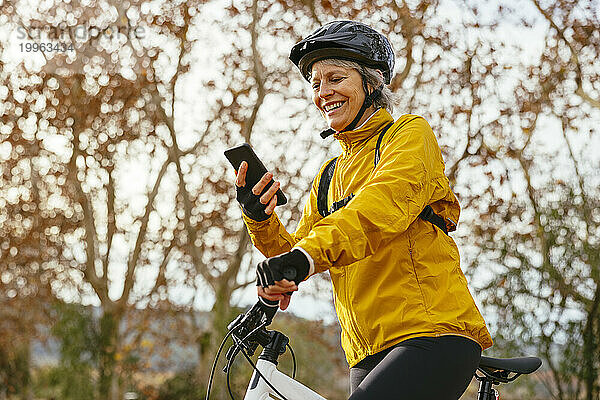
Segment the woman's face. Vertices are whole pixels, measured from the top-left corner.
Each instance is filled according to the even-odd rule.
[[[363,103],[365,96],[362,84],[362,80],[359,72],[354,69],[328,64],[318,61],[313,65],[312,70],[311,84],[313,89],[313,101],[328,123],[329,127],[338,132],[350,124],[357,114]],[[365,113],[357,125],[358,126],[367,119],[369,113]]]

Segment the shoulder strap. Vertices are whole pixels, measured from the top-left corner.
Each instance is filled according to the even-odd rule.
[[[378,139],[377,140],[375,151],[374,162],[374,167],[376,167],[380,159],[380,146],[383,138],[388,129],[392,126],[394,122],[392,122],[387,125],[379,135]]]
[[[323,170],[319,183],[318,191],[317,196],[317,201],[318,211],[321,216],[325,217],[330,214],[327,206],[328,192],[335,168],[337,157],[329,162]]]

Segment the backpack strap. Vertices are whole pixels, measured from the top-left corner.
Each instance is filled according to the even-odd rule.
[[[346,205],[351,200],[354,195],[352,194],[346,198],[334,203],[329,210],[327,206],[328,202],[328,191],[335,169],[337,161],[337,157],[329,162],[324,168],[320,178],[317,196],[317,201],[318,211],[321,216],[325,217],[336,211]],[[376,166],[380,159],[379,150],[384,134],[394,123],[390,122],[379,135],[376,145],[376,148],[374,164]]]
[[[380,148],[383,137],[387,131],[393,124],[395,122],[390,122],[379,135],[376,144],[374,160],[374,167],[376,167],[380,159]]]
[[[431,223],[441,229],[444,233],[448,234],[448,229],[446,224],[446,220],[434,212],[433,208],[429,205],[427,205],[418,216],[420,218]],[[393,123],[390,123],[380,134],[377,141],[376,146],[376,150],[374,160],[374,166],[376,167],[380,159],[380,148],[383,137],[389,128]]]
[[[321,216],[325,217],[330,214],[327,206],[328,192],[335,168],[336,163],[338,158],[336,157],[329,162],[323,170],[319,183],[317,197],[317,201],[318,211]]]
[[[445,219],[440,216],[434,212],[433,208],[428,204],[419,215],[419,219],[420,218],[431,223],[439,228],[446,234],[448,234],[448,230],[447,228]]]

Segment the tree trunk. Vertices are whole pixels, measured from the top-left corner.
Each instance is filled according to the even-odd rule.
[[[199,358],[198,378],[202,384],[207,385],[211,368],[219,346],[227,331],[227,326],[235,316],[229,301],[232,292],[227,288],[222,288],[215,293],[215,303],[212,308],[210,321],[208,326],[203,327],[203,333],[197,341]],[[220,394],[225,396],[224,388],[220,385],[213,382],[213,386],[211,392],[211,397],[220,398]],[[221,369],[216,367],[214,380],[220,379]],[[221,354],[220,361],[223,362],[228,347],[225,346]]]
[[[117,312],[105,310],[100,320],[99,345],[99,373],[100,373],[98,390],[99,398],[109,400],[118,400],[118,377],[116,373],[117,360],[116,357],[119,340],[119,325],[120,317]]]

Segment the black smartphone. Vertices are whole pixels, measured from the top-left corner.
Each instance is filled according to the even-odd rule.
[[[238,171],[242,161],[247,161],[248,167],[246,174],[246,186],[253,187],[263,176],[268,171],[253,150],[249,144],[245,143],[229,149],[224,152],[225,156],[230,162],[236,171]],[[277,205],[282,205],[287,203],[287,198],[280,189],[276,192],[277,200]],[[267,185],[263,191],[263,193],[274,183],[272,179]]]

